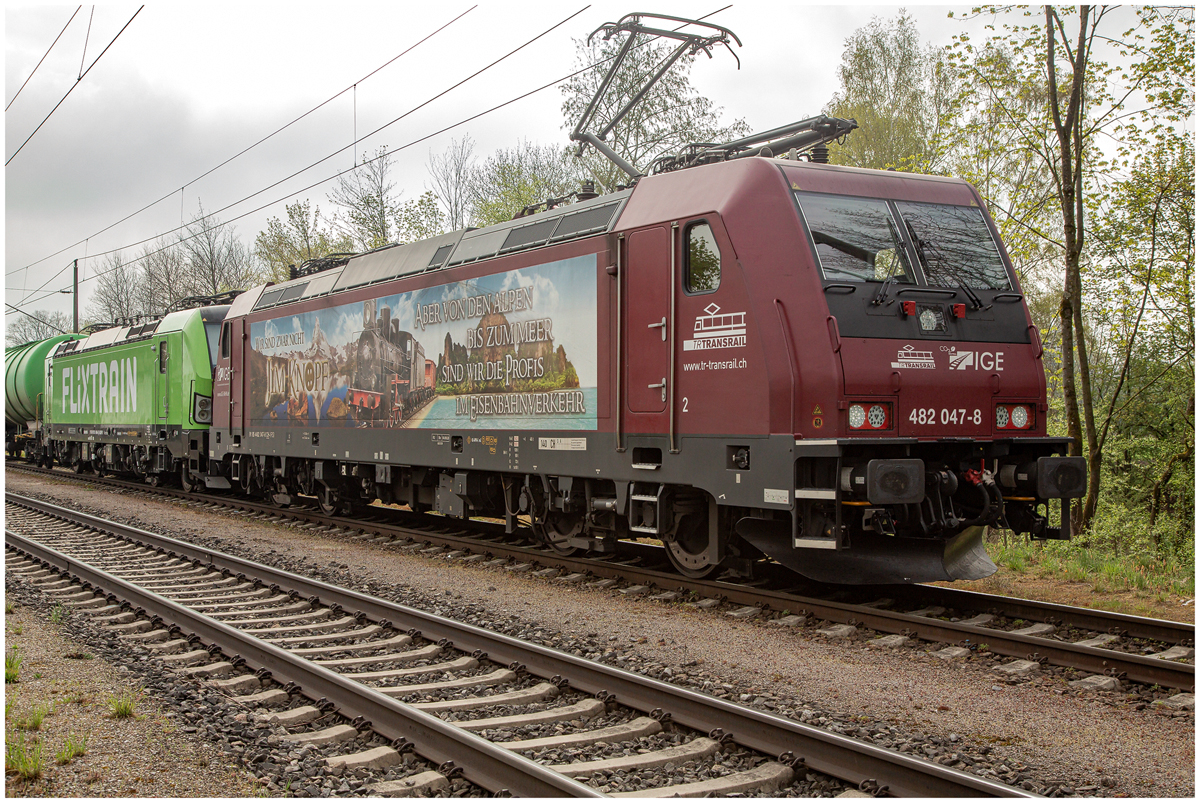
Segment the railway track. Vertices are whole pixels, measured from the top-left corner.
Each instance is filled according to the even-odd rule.
[[[600,786],[616,772],[658,772],[652,788],[637,789],[635,796],[775,793],[790,786],[799,769],[826,774],[871,793],[901,796],[1028,796],[1025,791],[588,660],[163,536],[9,494],[6,569],[55,598],[156,652],[163,660],[229,694],[286,742],[328,746],[324,761],[345,771],[404,767],[404,775],[363,788],[374,794],[428,793],[447,788],[457,773],[485,792],[545,797],[601,796]],[[725,756],[719,772],[706,772],[717,754]],[[411,749],[421,761],[405,762],[403,751]]]
[[[631,543],[628,551],[611,560],[561,556],[537,544],[531,535],[505,536],[500,526],[419,516],[384,507],[367,509],[368,518],[329,517],[312,508],[282,508],[238,498],[188,493],[175,489],[150,489],[141,484],[111,478],[87,479],[138,492],[160,494],[216,509],[225,508],[266,519],[426,547],[427,552],[457,553],[465,559],[482,559],[540,566],[564,581],[628,584],[627,592],[649,594],[665,601],[692,599],[704,607],[722,601],[739,607],[739,616],[769,616],[774,612],[792,612],[784,624],[795,626],[820,624],[816,631],[835,639],[877,630],[879,647],[898,647],[919,641],[945,645],[936,653],[951,660],[985,644],[988,651],[1014,660],[997,668],[999,673],[1021,678],[1046,663],[1090,673],[1074,682],[1085,688],[1113,689],[1124,681],[1193,693],[1195,625],[1036,601],[1009,598],[937,586],[886,586],[831,589],[803,583],[790,573],[769,574],[755,583],[689,579],[671,571],[660,547]],[[82,479],[64,472],[17,466],[21,469],[68,479]]]

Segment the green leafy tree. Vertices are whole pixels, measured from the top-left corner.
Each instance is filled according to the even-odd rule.
[[[942,161],[940,136],[942,123],[952,100],[952,73],[947,67],[942,51],[931,46],[923,46],[912,18],[902,8],[896,18],[888,22],[875,18],[847,39],[838,73],[841,87],[824,110],[829,115],[858,121],[859,128],[831,150],[831,162],[860,167],[932,172],[940,168]]]
[[[695,56],[682,56],[616,127],[606,140],[617,153],[640,170],[646,170],[654,158],[676,152],[686,144],[699,142],[722,143],[750,133],[742,119],[727,125],[721,123],[721,108],[715,106],[692,86],[689,76]],[[594,119],[608,123],[657,70],[677,43],[651,40],[639,33],[639,40],[630,51],[598,108]],[[564,128],[573,129],[607,73],[610,59],[616,56],[624,41],[622,36],[605,41],[598,37],[590,46],[584,41],[576,40],[576,70],[593,64],[597,66],[571,78],[562,87]],[[626,174],[593,149],[585,148],[582,157],[585,172],[609,192],[630,179]]]
[[[1089,192],[1102,189],[1106,177],[1127,166],[1131,155],[1162,127],[1178,124],[1194,107],[1192,52],[1193,20],[1190,10],[1063,8],[1045,6],[1040,13],[989,8],[972,12],[995,14],[1000,22],[979,49],[965,36],[958,37],[949,56],[965,95],[958,97],[960,117],[970,120],[989,111],[1010,136],[1008,147],[1015,145],[1035,157],[1052,178],[1045,203],[1046,215],[1030,214],[1025,220],[1032,236],[1057,253],[1061,268],[1058,332],[1062,392],[1067,430],[1075,454],[1087,453],[1091,467],[1087,497],[1072,517],[1077,529],[1086,528],[1094,515],[1100,490],[1102,454],[1096,415],[1097,397],[1089,355],[1090,336],[1085,327],[1082,279],[1090,242],[1087,200]],[[1132,28],[1120,25],[1120,14],[1131,15]],[[994,139],[983,147],[1003,147],[1001,139]]]
[[[307,260],[326,256],[333,253],[354,252],[354,243],[348,235],[337,232],[330,226],[323,226],[319,207],[315,208],[306,199],[285,206],[285,220],[275,217],[269,218],[267,228],[257,235],[253,248],[254,256],[268,269],[271,280],[278,282],[288,279],[289,266],[301,264]]]
[[[401,202],[393,210],[394,224],[398,242],[408,242],[435,237],[446,231],[446,219],[439,206],[437,197],[433,191],[427,191],[414,200]]]
[[[470,218],[474,226],[485,226],[513,219],[526,207],[570,194],[578,188],[578,177],[567,151],[523,141],[512,149],[500,149],[482,163],[473,173],[470,184]]]

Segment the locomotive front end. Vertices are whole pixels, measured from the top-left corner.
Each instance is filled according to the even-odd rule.
[[[1016,277],[978,194],[963,181],[849,170],[839,181],[791,181],[791,191],[828,313],[829,340],[842,382],[831,410],[833,442],[798,437],[793,566],[810,577],[839,582],[913,582],[981,578],[996,571],[982,543],[986,527],[1003,527],[1041,539],[1069,538],[1069,501],[1085,493],[1087,465],[1083,457],[1066,456],[1067,438],[1047,437],[1047,406],[1041,343]]]

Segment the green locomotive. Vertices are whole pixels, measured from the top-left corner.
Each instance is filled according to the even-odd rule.
[[[187,490],[207,480],[207,433],[212,420],[212,383],[218,336],[227,305],[174,311],[160,320],[141,325],[116,327],[93,333],[85,339],[60,342],[45,362],[44,454],[79,471],[130,473],[156,484],[176,477]]]

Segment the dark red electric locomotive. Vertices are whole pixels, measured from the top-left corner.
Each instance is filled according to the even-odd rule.
[[[634,186],[481,228],[339,260],[332,268],[240,295],[225,321],[218,365],[208,471],[285,504],[297,493],[314,495],[330,510],[377,499],[457,517],[499,517],[514,529],[524,518],[556,552],[611,553],[622,538],[657,538],[678,570],[694,577],[726,570],[749,576],[767,558],[812,578],[841,584],[980,578],[996,570],[981,543],[986,526],[1007,527],[1038,539],[1067,537],[1059,509],[1085,489],[1086,463],[1065,455],[1066,439],[1046,436],[1047,404],[1041,344],[1011,264],[978,192],[960,179],[836,167],[802,153],[850,132],[854,122],[821,117],[722,146],[700,145],[658,162],[650,176],[623,162]],[[397,414],[364,413],[372,398],[394,398],[402,387],[412,400]],[[677,35],[682,47],[710,47],[731,34],[712,25],[712,37]],[[587,112],[572,137],[608,153],[601,135],[585,134]],[[610,32],[643,30],[637,18],[625,18]],[[257,375],[264,365],[278,365],[272,384]]]

